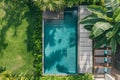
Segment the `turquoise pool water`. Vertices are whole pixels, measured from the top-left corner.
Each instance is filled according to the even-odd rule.
[[[62,20],[44,20],[44,74],[51,74],[49,75],[54,74],[76,74],[77,72],[77,9],[71,9],[69,10],[65,10],[64,15],[64,19]]]

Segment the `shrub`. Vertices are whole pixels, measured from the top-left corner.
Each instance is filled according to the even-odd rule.
[[[87,74],[82,75],[78,75],[64,76],[45,76],[40,79],[41,80],[94,80],[94,78],[92,74],[87,73]]]

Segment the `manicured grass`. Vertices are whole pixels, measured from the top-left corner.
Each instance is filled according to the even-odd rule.
[[[2,53],[0,53],[0,66],[6,67],[6,69],[11,71],[14,72],[18,73],[23,72],[28,70],[31,71],[33,70],[33,57],[31,52],[29,51],[27,51],[27,42],[26,44],[27,39],[27,35],[26,31],[28,26],[28,23],[26,19],[23,19],[21,24],[15,28],[15,26],[10,26],[8,30],[6,31],[5,35],[2,36],[4,36],[6,45],[5,49],[2,49]]]
[[[19,73],[29,71],[29,72],[33,72],[33,59],[34,59],[32,55],[32,50],[34,50],[35,49],[28,50],[28,47],[30,47],[33,45],[27,45],[32,43],[28,41],[30,41],[32,37],[29,37],[29,35],[32,36],[29,30],[30,26],[30,25],[32,21],[30,23],[30,20],[32,20],[35,18],[31,18],[30,19],[28,22],[28,19],[29,17],[24,13],[28,12],[28,8],[21,3],[17,4],[18,3],[12,3],[14,2],[10,1],[2,0],[4,1],[0,1],[0,32],[0,66],[5,67],[7,68],[5,69],[14,73]],[[32,31],[34,31],[33,28]]]

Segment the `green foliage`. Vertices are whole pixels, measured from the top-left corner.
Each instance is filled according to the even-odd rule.
[[[82,18],[80,22],[82,23],[80,24],[91,25],[93,26],[95,22],[96,24],[96,22],[98,19],[98,17],[96,15],[90,14],[92,15],[89,15],[85,17],[84,18],[83,20]]]
[[[47,10],[54,11],[58,11],[63,9],[67,7],[76,7],[80,5],[81,4],[86,4],[84,5],[91,4],[102,4],[103,2],[103,0],[33,0],[36,6],[38,7],[43,11]]]
[[[104,33],[105,31],[113,27],[112,25],[106,22],[96,22],[93,27],[92,30],[92,37],[97,37]]]
[[[0,66],[0,73],[1,73],[6,70],[6,67],[4,67]]]
[[[95,40],[96,44],[95,42],[95,48],[97,48],[104,44],[111,47],[112,48],[112,52],[115,53],[117,48],[117,45],[120,44],[119,41],[120,43],[119,39],[120,41],[120,36],[119,34],[120,28],[119,24],[120,26],[120,6],[118,0],[105,0],[104,5],[102,6],[94,5],[90,6],[87,8],[89,12],[90,10],[91,14],[86,17],[82,19],[80,23],[85,25],[84,27],[86,28],[87,25],[87,30],[91,31],[90,32],[90,38]],[[88,27],[89,25],[89,29]]]
[[[97,5],[92,5],[90,6],[86,9],[89,9],[87,10],[96,15],[97,15],[98,18],[104,19],[108,21],[112,21],[112,18],[108,17],[106,13],[107,13],[107,9],[101,6],[97,6],[99,5],[95,6]]]
[[[69,80],[94,80],[94,76],[91,74],[87,73],[87,74],[77,76],[73,76],[69,77]]]
[[[107,10],[107,16],[112,17],[113,16],[113,12],[119,7],[119,1],[117,0],[105,0],[105,4],[104,4]]]
[[[110,42],[110,47],[111,45],[113,49],[112,50],[113,53],[115,53],[117,48],[117,42],[115,38],[112,38]]]
[[[65,4],[66,3],[62,0],[34,0],[35,4],[43,11],[48,10],[52,11],[59,10],[63,9],[63,8]]]
[[[118,7],[113,14],[113,18],[115,22],[119,22],[120,20],[120,7]]]
[[[35,78],[33,74],[33,76],[29,76],[26,74],[29,74],[27,71],[22,73],[22,72],[19,74],[13,74],[12,72],[8,71],[2,71],[4,72],[0,73],[0,80],[94,80],[94,76],[93,75],[88,73],[83,75],[78,75],[64,76],[41,76],[41,78],[39,77],[40,78]]]
[[[32,37],[30,41],[31,44],[32,42],[32,48],[29,49],[32,49],[33,53],[32,53],[34,58],[33,65],[35,69],[34,76],[34,80],[39,80],[40,77],[42,73],[42,12],[43,11],[39,10],[39,8],[34,5],[33,2],[29,2],[28,7],[29,7],[29,11],[28,14],[29,12],[29,17],[31,17],[27,20],[30,20],[30,18],[34,18],[34,20],[30,22],[33,22],[33,25],[29,26],[30,30],[31,30],[31,34],[30,37]]]
[[[66,2],[65,6],[69,7],[73,7],[78,6],[81,2],[83,0],[65,0],[65,4]]]
[[[0,80],[33,80],[33,78],[31,77],[29,78],[25,75],[29,73],[20,73],[19,75],[15,74],[11,73],[13,72],[7,71],[3,71],[5,72],[0,73]]]
[[[92,74],[88,74],[88,73],[84,75],[80,75],[66,76],[58,76],[60,77],[56,76],[45,76],[40,79],[43,80],[94,80],[94,78]]]
[[[15,79],[12,74],[12,73],[8,71],[3,71],[5,72],[0,73],[0,80],[15,80]]]
[[[70,7],[75,7],[81,5],[85,5],[98,4],[103,4],[104,0],[65,0],[65,4],[66,2],[65,6]]]

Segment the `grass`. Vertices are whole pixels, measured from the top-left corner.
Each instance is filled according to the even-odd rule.
[[[7,43],[7,47],[3,50],[1,51],[3,52],[0,58],[0,66],[3,66],[7,68],[7,70],[9,70],[15,72],[20,72],[33,69],[33,58],[30,51],[29,53],[27,50],[26,42],[25,42],[27,39],[26,30],[28,26],[28,24],[26,20],[24,19],[23,18],[22,23],[19,27],[18,25],[17,34],[17,36],[13,36],[15,31],[15,30],[14,26],[11,26],[7,31],[5,37],[5,43]]]
[[[29,26],[30,25],[28,19],[27,21],[27,16],[23,14],[25,13],[27,9],[21,10],[24,8],[19,8],[18,9],[19,5],[15,6],[14,7],[12,3],[7,4],[9,3],[7,2],[8,3],[2,2],[0,2],[0,4],[7,5],[5,6],[0,5],[0,7],[3,7],[3,9],[0,9],[0,14],[1,12],[0,17],[0,66],[6,67],[7,70],[17,73],[25,72],[26,71],[31,71],[31,73],[34,68],[33,67],[33,59],[32,52],[28,50],[28,45],[26,44],[28,44],[27,40],[28,42],[28,34],[30,35],[27,30]]]

